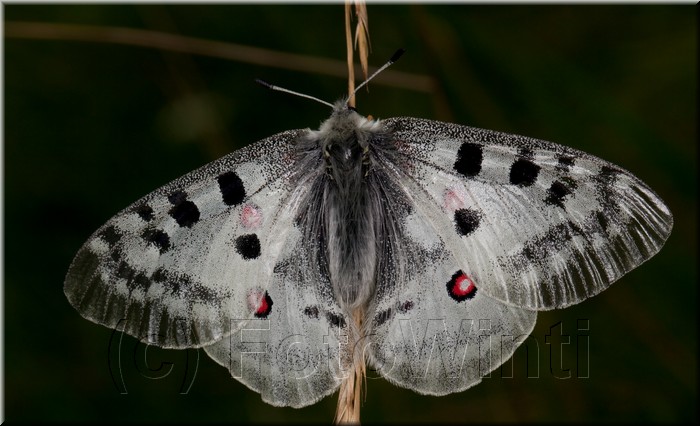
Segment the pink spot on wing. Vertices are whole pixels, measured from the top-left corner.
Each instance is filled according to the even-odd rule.
[[[460,188],[453,188],[445,191],[443,198],[443,207],[447,212],[452,213],[457,210],[465,208],[464,195],[464,191]]]
[[[252,290],[248,292],[247,299],[247,305],[249,310],[252,311],[258,310],[257,309],[260,304],[261,300],[265,293],[260,290]]]
[[[258,228],[261,224],[263,219],[262,212],[259,208],[250,204],[248,204],[243,207],[241,214],[240,220],[243,227],[249,229],[253,229]]]
[[[247,300],[247,304],[250,311],[253,312],[254,316],[258,318],[266,318],[271,311],[273,303],[272,300],[267,291],[257,290],[253,290],[248,293]]]

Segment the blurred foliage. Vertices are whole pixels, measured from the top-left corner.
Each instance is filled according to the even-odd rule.
[[[541,313],[528,349],[539,346],[539,361],[532,356],[526,365],[539,366],[539,379],[527,378],[524,348],[515,353],[514,379],[502,379],[499,370],[475,388],[441,398],[425,396],[370,378],[362,418],[368,422],[458,422],[691,421],[697,419],[697,41],[696,10],[688,6],[595,6],[369,5],[372,63],[379,66],[400,46],[408,52],[392,69],[429,77],[436,83],[430,92],[375,84],[358,96],[358,111],[381,118],[402,115],[444,120],[551,140],[598,155],[635,173],[659,193],[674,213],[676,227],[662,252],[599,296],[566,310]],[[270,407],[202,353],[193,387],[183,396],[176,373],[162,380],[144,379],[130,360],[136,341],[125,336],[123,375],[129,394],[120,394],[109,372],[111,331],[82,319],[68,303],[61,288],[72,257],[91,233],[122,208],[161,185],[221,155],[285,129],[315,126],[329,114],[326,106],[264,89],[252,82],[256,77],[331,101],[342,95],[347,83],[338,77],[252,63],[115,43],[19,38],[6,31],[4,41],[5,87],[4,147],[5,187],[5,407],[7,420],[43,421],[282,422],[331,422],[335,407],[334,395],[304,410]],[[5,24],[22,21],[96,26],[109,32],[120,26],[344,61],[343,5],[268,6],[264,5],[4,5]],[[559,320],[571,339],[562,359],[575,378],[561,380],[550,369],[550,347],[544,337]],[[166,359],[181,369],[187,352],[150,349],[146,356],[151,367]],[[577,378],[576,354],[585,354],[585,335],[589,340],[589,379]],[[578,330],[578,319],[590,319],[589,331]]]

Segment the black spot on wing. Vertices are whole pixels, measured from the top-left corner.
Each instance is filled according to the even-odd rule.
[[[170,272],[163,268],[158,268],[151,277],[152,281],[162,284],[167,293],[189,303],[196,303],[219,304],[224,295],[219,294],[186,274]]]
[[[398,308],[399,312],[404,313],[406,313],[414,308],[414,304],[412,301],[408,300],[401,304],[400,304]]]
[[[380,326],[388,321],[394,317],[396,311],[402,314],[406,313],[413,309],[414,305],[412,301],[409,300],[404,302],[397,305],[396,310],[389,308],[376,314],[374,318],[374,326]]]
[[[319,318],[319,308],[316,306],[307,306],[304,310],[303,312],[306,316],[310,318],[317,319]]]
[[[134,210],[139,216],[141,219],[147,222],[151,221],[154,217],[154,213],[152,207],[146,204],[142,204],[142,205],[137,206]]]
[[[116,270],[116,277],[123,280],[126,280],[126,286],[130,293],[137,289],[147,292],[152,282],[143,272],[138,271],[132,267],[125,261],[120,261]]]
[[[235,243],[235,248],[238,253],[246,260],[256,259],[260,256],[261,252],[261,247],[260,242],[256,234],[245,234],[247,235],[242,235],[236,238]]]
[[[531,263],[538,264],[550,257],[555,253],[565,248],[576,235],[584,235],[583,231],[574,221],[569,221],[552,227],[545,233],[541,236],[532,240],[525,245],[522,251],[522,256]]]
[[[461,146],[457,154],[457,159],[454,165],[455,170],[466,177],[472,177],[478,175],[481,170],[483,158],[483,147],[478,144],[470,142],[464,142]]]
[[[123,252],[121,248],[117,247],[112,249],[110,253],[110,257],[115,263],[119,263],[123,258]]]
[[[169,211],[169,215],[182,227],[190,227],[200,219],[200,213],[194,202],[187,200],[187,196],[185,192],[181,191],[176,191],[168,196],[169,201],[174,205]]]
[[[463,236],[467,236],[473,232],[478,228],[480,222],[481,216],[480,212],[473,209],[466,208],[464,209],[460,209],[455,211],[454,218],[456,229],[459,234]]]
[[[599,175],[600,179],[605,183],[610,184],[615,180],[617,174],[622,173],[620,170],[608,165],[601,167]]]
[[[223,201],[226,205],[231,206],[240,204],[245,198],[246,194],[243,182],[235,172],[229,171],[218,176],[217,180]]]
[[[610,222],[607,215],[604,212],[600,211],[595,211],[594,215],[597,222],[601,227],[601,231],[605,232],[607,231],[609,226],[610,226]]]
[[[540,167],[530,160],[524,158],[520,158],[513,163],[510,170],[510,183],[514,185],[523,186],[530,186],[536,181],[540,168]]]
[[[544,201],[548,204],[555,205],[561,208],[565,208],[564,207],[563,203],[566,197],[572,193],[573,189],[575,189],[575,183],[572,179],[567,181],[554,181],[551,185],[547,192],[547,196]]]
[[[572,166],[573,166],[575,161],[575,157],[571,155],[565,155],[563,154],[558,156],[558,163],[556,167],[560,170],[565,171],[569,171]]]
[[[339,328],[344,328],[346,325],[345,319],[341,315],[335,314],[331,312],[327,312],[326,317],[331,326]]]
[[[111,249],[113,247],[118,243],[122,237],[122,233],[114,226],[112,225],[105,228],[99,235],[100,239],[106,242]]]
[[[165,253],[169,250],[171,246],[169,237],[167,233],[162,230],[156,229],[146,229],[141,235],[144,240],[150,244],[156,246],[159,250],[161,254]]]
[[[177,190],[168,195],[168,199],[170,203],[176,205],[186,201],[187,199],[187,194],[183,191],[181,190]]]
[[[383,311],[382,311],[375,315],[374,320],[374,326],[376,327],[380,326],[386,322],[391,318],[393,317],[393,309],[389,308]]]

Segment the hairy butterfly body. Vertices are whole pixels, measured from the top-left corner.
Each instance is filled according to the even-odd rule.
[[[76,255],[65,281],[65,295],[82,315],[95,322],[122,330],[146,342],[169,348],[199,347],[272,405],[303,407],[335,391],[358,363],[368,364],[393,383],[426,394],[441,395],[466,389],[509,358],[535,325],[536,311],[564,307],[593,296],[659,251],[672,229],[672,215],[661,199],[642,182],[620,167],[579,151],[536,139],[417,118],[367,119],[341,101],[317,132],[308,129],[283,132],[232,153],[166,185],[126,208],[94,233]]]

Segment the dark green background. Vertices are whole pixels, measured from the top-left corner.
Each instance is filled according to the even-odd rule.
[[[399,46],[408,52],[392,69],[433,77],[437,86],[429,93],[377,84],[358,98],[359,111],[379,118],[403,115],[438,119],[552,140],[599,156],[628,169],[646,182],[667,202],[675,216],[674,230],[663,251],[596,298],[566,310],[541,313],[533,337],[540,345],[540,378],[526,378],[523,350],[516,353],[515,379],[501,379],[498,371],[471,390],[441,398],[422,396],[380,380],[369,380],[363,421],[399,422],[686,421],[696,419],[697,379],[697,113],[696,10],[689,6],[369,6],[373,65],[380,65]],[[5,418],[44,421],[331,422],[335,407],[335,395],[303,410],[270,407],[202,353],[197,374],[188,395],[179,395],[185,351],[148,350],[149,362],[173,361],[173,373],[162,381],[143,378],[130,360],[135,340],[125,337],[122,353],[127,396],[120,394],[112,381],[107,361],[111,331],[82,319],[67,301],[62,291],[64,275],[74,254],[92,231],[129,203],[171,180],[230,151],[288,128],[315,127],[330,113],[323,105],[265,90],[251,81],[257,77],[331,101],[345,93],[346,81],[341,78],[146,48],[103,43],[21,39],[5,34],[5,165],[5,278]],[[314,56],[345,60],[343,6],[51,6],[5,5],[5,21],[31,21],[139,28]],[[564,355],[564,365],[576,376],[577,319],[590,319],[590,378],[555,379],[544,334],[560,320],[572,343]]]

